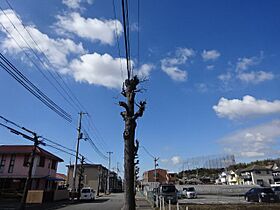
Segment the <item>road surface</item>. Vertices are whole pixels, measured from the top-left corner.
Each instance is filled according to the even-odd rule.
[[[63,210],[106,210],[120,210],[123,206],[124,198],[124,194],[122,193],[119,193],[115,194],[111,194],[107,196],[104,195],[104,196],[98,198],[97,197],[95,201],[86,201],[78,203],[73,205],[69,205],[65,207],[61,208],[58,209]]]

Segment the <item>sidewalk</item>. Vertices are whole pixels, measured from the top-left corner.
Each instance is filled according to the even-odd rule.
[[[139,210],[152,210],[153,208],[152,209],[152,204],[147,200],[146,199],[144,195],[139,192],[137,192],[135,197],[136,203],[136,209]]]

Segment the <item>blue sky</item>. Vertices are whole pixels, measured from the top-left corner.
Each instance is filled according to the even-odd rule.
[[[140,21],[138,26],[137,2],[130,1],[131,52],[136,74],[149,80],[141,84],[147,91],[137,95],[138,99],[147,99],[147,109],[138,123],[137,138],[152,154],[160,158],[160,167],[175,171],[180,169],[184,160],[193,157],[226,153],[235,154],[237,161],[248,161],[254,159],[262,159],[279,155],[280,119],[279,50],[280,46],[279,11],[280,1],[231,1],[227,0],[205,1],[155,1],[140,1]],[[90,114],[91,118],[85,117],[84,126],[90,131],[87,120],[93,121],[94,127],[90,133],[93,140],[102,152],[113,151],[113,168],[118,162],[123,163],[123,142],[122,138],[123,122],[119,114],[121,109],[117,104],[121,98],[120,89],[125,73],[123,34],[119,0],[115,0],[117,21],[114,17],[112,1],[88,0],[39,1],[27,0],[23,1],[9,1],[14,11],[10,9],[6,1],[1,1],[0,5],[6,13],[0,12],[0,41],[1,52],[44,92],[62,107],[72,114],[73,122],[69,124],[37,100],[1,69],[0,76],[1,115],[38,132],[42,136],[52,139],[70,148],[75,148],[78,111],[72,108],[42,76],[14,41],[12,37],[31,55],[31,51],[8,20],[7,15],[21,32],[35,52],[43,56],[39,49],[31,40],[23,26],[29,31],[50,62],[49,70],[57,72],[62,77]],[[93,162],[107,164],[91,147],[89,143],[81,141],[81,152]],[[6,129],[1,129],[1,144],[24,144],[28,142],[11,134]],[[141,147],[139,153],[141,171],[152,168],[154,163]],[[59,166],[59,171],[65,172],[65,166],[70,160],[69,155],[47,148],[56,153],[66,161]],[[48,67],[44,66],[35,57],[34,59],[46,73]],[[137,40],[138,32],[140,37],[139,58],[138,55]],[[121,51],[119,56],[116,37],[118,37]]]

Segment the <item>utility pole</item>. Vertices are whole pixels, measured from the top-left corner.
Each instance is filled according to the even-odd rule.
[[[28,136],[22,136],[25,138],[32,140],[34,143],[31,155],[31,159],[29,163],[28,175],[25,184],[23,194],[22,196],[20,205],[18,209],[20,210],[24,210],[25,209],[25,205],[28,192],[29,189],[30,191],[32,180],[32,172],[37,149],[39,144],[41,144],[46,145],[43,142],[39,141],[37,134],[33,132],[30,133],[32,133],[34,137],[32,139],[28,138],[26,137]],[[23,129],[27,131],[29,130],[25,129]]]
[[[80,141],[83,137],[83,134],[81,132],[81,128],[82,118],[83,114],[87,114],[83,112],[80,112],[79,115],[79,119],[77,131],[78,131],[77,142],[76,148],[76,152],[75,163],[73,173],[73,185],[72,192],[75,192],[76,190],[76,182],[77,170],[77,166],[79,151],[79,147]]]
[[[78,187],[78,198],[80,197],[81,185],[81,183],[84,179],[84,169],[85,157],[83,156],[82,155],[81,162],[79,170],[79,174]]]
[[[160,159],[155,157],[154,160],[154,181],[157,182],[157,174],[156,169],[158,165],[157,161]]]
[[[37,149],[40,144],[44,145],[45,146],[46,144],[40,140],[39,139],[38,135],[34,132],[24,127],[22,127],[18,125],[13,122],[6,119],[1,116],[0,118],[4,119],[7,122],[11,123],[17,127],[18,127],[28,133],[32,134],[32,136],[29,136],[24,133],[17,130],[4,124],[0,123],[0,126],[2,126],[10,130],[11,133],[22,136],[22,137],[31,141],[34,143],[33,148],[31,154],[31,160],[27,162],[29,167],[28,170],[28,174],[26,179],[22,197],[21,200],[21,201],[17,209],[20,210],[24,210],[27,196],[28,190],[30,190],[32,181],[32,172]]]
[[[114,152],[107,152],[108,154],[108,158],[109,156],[108,161],[109,161],[108,164],[108,169],[107,184],[107,194],[110,194],[110,173],[111,159],[111,154]]]

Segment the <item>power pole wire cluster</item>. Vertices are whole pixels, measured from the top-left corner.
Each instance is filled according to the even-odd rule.
[[[10,24],[11,24],[12,28],[11,30],[15,30],[27,47],[21,46],[10,31],[1,23],[2,28],[6,31],[20,49],[36,68],[51,85],[75,111],[80,110],[86,110],[84,107],[71,90],[60,74],[56,71],[53,71],[49,68],[56,69],[56,67],[54,66],[33,36],[31,32],[19,18],[11,4],[6,0],[6,2],[10,9],[13,11],[17,18],[17,20],[21,27],[17,27],[18,24],[14,22],[4,10],[0,5],[0,8],[2,12]],[[92,133],[96,136],[96,140],[98,140],[103,146],[106,143],[99,133],[97,128],[92,124],[91,120],[87,119],[88,124],[90,129],[97,131]],[[45,102],[45,106],[46,105],[58,114],[70,122],[72,121],[72,116],[68,112],[66,117],[64,117],[53,108],[49,106]],[[43,70],[36,63],[33,58],[36,58],[44,69]],[[30,52],[35,56],[30,56],[26,51],[26,47],[29,53]],[[54,107],[61,111],[63,110],[65,115],[66,113],[62,108]],[[32,42],[30,44],[26,37],[29,37]],[[45,74],[45,70],[49,73],[50,78]],[[7,67],[3,69],[7,71]],[[20,28],[24,29],[22,32]],[[52,82],[54,79],[55,83]],[[98,147],[95,145],[96,149]],[[39,56],[42,55],[43,57]]]
[[[2,116],[0,116],[0,120],[1,118],[6,124],[8,123],[18,128],[19,129],[23,130],[23,132],[15,129],[2,123],[0,123],[0,127],[1,126],[9,130],[13,133],[20,136],[33,142],[33,147],[31,155],[31,159],[29,163],[28,174],[25,184],[23,194],[19,208],[21,210],[25,208],[25,203],[27,196],[28,190],[30,190],[32,178],[32,171],[34,163],[35,156],[39,145],[48,146],[56,149],[67,154],[74,156],[74,154],[69,152],[70,151],[74,152],[70,149],[60,144],[56,143],[52,140],[39,136],[33,131],[22,126],[21,126],[14,122]],[[47,141],[52,143],[53,144],[57,145],[58,146],[49,145],[51,144],[47,144],[43,141]],[[79,154],[82,158],[78,157],[78,159],[84,160],[87,159],[83,156],[82,156]],[[31,136],[27,135],[29,134],[33,135]],[[41,140],[38,139],[40,138]]]

